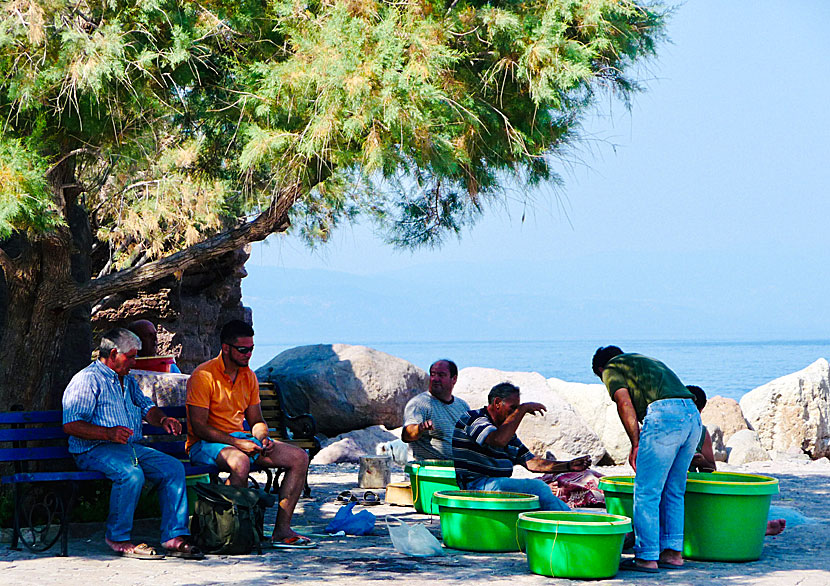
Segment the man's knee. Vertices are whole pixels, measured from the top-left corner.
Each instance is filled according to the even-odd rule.
[[[113,482],[126,487],[139,490],[142,488],[145,482],[145,476],[143,470],[137,466],[131,466],[120,471],[116,477],[112,478]]]
[[[229,471],[234,474],[240,476],[247,476],[250,471],[251,464],[249,456],[238,449],[229,447],[223,449],[217,459],[217,463],[221,468],[225,467]]]
[[[287,455],[289,460],[289,467],[300,469],[304,471],[308,469],[309,461],[308,453],[304,449],[288,444],[284,444],[276,447],[279,449],[282,447],[291,448]]]

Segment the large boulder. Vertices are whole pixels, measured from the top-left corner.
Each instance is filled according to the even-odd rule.
[[[536,455],[543,456],[550,450],[559,460],[588,453],[596,463],[607,453],[602,441],[575,409],[550,388],[544,377],[540,373],[506,372],[488,368],[470,367],[461,370],[453,394],[463,399],[475,410],[487,405],[487,396],[491,388],[500,382],[509,382],[518,386],[521,390],[521,402],[538,402],[544,404],[548,411],[542,416],[526,416],[518,428],[517,435],[528,448]]]
[[[397,430],[397,435],[383,426],[379,425],[342,434],[327,441],[325,445],[315,456],[311,464],[330,464],[342,462],[358,463],[361,456],[374,456],[377,451],[377,446],[394,440],[400,437],[400,430]]]
[[[256,371],[259,380],[274,382],[281,388],[289,414],[310,413],[314,416],[319,432],[330,436],[378,424],[392,428],[401,427],[404,407],[411,397],[426,390],[428,385],[427,373],[404,360],[364,346],[335,344],[297,347],[284,351]]]
[[[592,431],[600,437],[609,458],[616,464],[623,464],[627,463],[631,447],[630,441],[620,420],[616,405],[611,398],[604,384],[588,384],[567,382],[556,378],[550,378],[546,380],[550,388],[576,410],[586,422]]]
[[[762,445],[766,451],[785,452],[794,447],[800,449],[815,459],[830,455],[830,365],[823,357],[801,371],[781,377],[751,391],[741,398],[740,406],[747,421],[758,434]]]
[[[722,431],[722,437],[724,442],[729,440],[732,435],[738,431],[748,429],[747,424],[738,402],[733,399],[720,396],[716,396],[709,399],[701,414],[701,418],[704,425],[711,430],[712,428],[717,427]]]
[[[749,429],[745,429],[737,432],[731,436],[726,445],[728,453],[728,458],[727,462],[731,465],[741,465],[749,462],[764,461],[771,460],[770,456],[762,446],[757,433]]]

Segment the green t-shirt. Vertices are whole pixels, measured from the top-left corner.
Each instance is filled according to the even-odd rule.
[[[673,371],[660,361],[638,354],[629,354],[625,353],[610,359],[602,373],[602,381],[606,386],[612,398],[618,389],[628,388],[639,422],[646,416],[648,405],[657,400],[676,398],[693,398],[693,394],[684,385]]]

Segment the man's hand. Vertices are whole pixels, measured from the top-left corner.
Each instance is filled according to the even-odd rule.
[[[638,451],[638,446],[632,446],[629,457],[629,463],[636,473],[636,463]]]
[[[434,426],[432,420],[426,420],[418,424],[418,433],[419,435],[427,431],[430,431],[434,429]]]
[[[266,436],[260,440],[262,444],[262,453],[267,456],[271,456],[275,449],[277,445],[269,436]]]
[[[546,407],[543,404],[534,402],[530,402],[521,404],[520,407],[524,412],[526,414],[536,415],[537,414],[542,414],[546,411]]]
[[[129,428],[123,426],[107,427],[106,432],[107,440],[114,443],[122,444],[126,444],[131,436],[133,435],[133,431]]]
[[[243,439],[239,438],[234,438],[234,442],[232,445],[247,455],[252,456],[261,453],[263,449],[253,441]]]
[[[700,472],[712,472],[715,470],[710,463],[702,453],[696,453],[693,457],[691,464]]]
[[[589,468],[591,464],[591,456],[586,455],[574,459],[568,462],[568,471],[578,472],[583,471]]]
[[[172,417],[164,417],[161,423],[162,423],[161,427],[169,434],[174,435],[180,435],[182,431],[182,427],[180,422],[176,418]]]

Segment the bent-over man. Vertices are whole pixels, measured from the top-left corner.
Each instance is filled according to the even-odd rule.
[[[221,350],[218,356],[198,366],[188,380],[187,389],[188,437],[186,447],[193,463],[215,465],[222,471],[229,472],[228,484],[245,487],[253,463],[261,467],[286,469],[284,479],[280,486],[277,516],[271,544],[277,548],[307,549],[317,546],[311,540],[296,533],[290,526],[293,513],[303,488],[308,468],[308,455],[302,448],[269,439],[269,425],[264,420],[261,408],[257,377],[248,365],[254,347],[252,326],[240,320],[232,320],[223,327],[220,334]],[[243,425],[246,420],[251,431],[245,431]]]
[[[99,358],[72,378],[63,395],[63,429],[69,436],[69,449],[80,469],[100,472],[113,482],[105,539],[111,549],[122,556],[144,559],[162,559],[155,549],[145,544],[132,544],[131,539],[134,512],[146,480],[158,486],[162,517],[161,532],[162,545],[168,555],[196,559],[205,557],[189,539],[188,513],[184,467],[180,461],[161,452],[138,443],[142,436],[142,419],[173,434],[181,434],[181,424],[175,418],[167,417],[140,390],[136,381],[129,373],[141,344],[138,337],[126,329],[116,328],[103,335],[99,348]]]
[[[629,462],[635,472],[633,521],[635,536],[635,559],[620,568],[653,573],[658,572],[658,567],[675,568],[683,565],[684,503],[687,473],[702,432],[702,424],[692,393],[663,362],[638,354],[624,353],[618,346],[607,346],[597,349],[592,361],[593,372],[602,380],[616,404],[620,419],[631,442]]]
[[[542,414],[546,409],[544,405],[534,402],[520,403],[520,388],[510,383],[500,383],[491,389],[488,396],[488,405],[478,410],[469,410],[456,424],[452,442],[457,484],[463,490],[505,491],[532,494],[539,497],[541,510],[552,511],[569,510],[568,506],[553,494],[550,487],[540,479],[511,479],[514,465],[521,465],[533,472],[544,473],[586,470],[591,464],[590,456],[584,456],[568,461],[555,461],[534,456],[517,436],[515,432],[526,414]]]
[[[410,445],[415,460],[452,460],[452,439],[456,423],[470,408],[464,400],[453,396],[452,391],[457,381],[458,369],[453,360],[441,359],[430,365],[429,391],[418,394],[407,402],[404,412],[404,421],[401,439]]]

